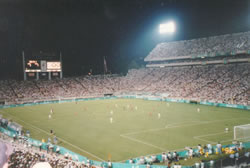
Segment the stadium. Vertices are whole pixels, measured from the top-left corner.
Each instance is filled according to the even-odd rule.
[[[250,167],[250,49],[250,31],[242,31],[235,33],[222,33],[218,35],[181,40],[163,41],[159,42],[143,57],[143,67],[128,69],[127,74],[109,74],[106,60],[104,56],[104,73],[92,74],[92,69],[87,75],[63,76],[65,72],[63,52],[30,52],[22,51],[19,62],[22,66],[21,75],[23,80],[11,79],[0,79],[0,166],[15,167],[38,167],[109,168],[162,168],[171,167],[175,168],[234,167]]]

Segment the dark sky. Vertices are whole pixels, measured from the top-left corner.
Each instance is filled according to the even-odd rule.
[[[63,58],[63,66],[64,74],[68,76],[75,75],[85,74],[88,69],[92,68],[94,74],[103,73],[103,57],[106,56],[108,68],[114,73],[126,72],[131,61],[141,62],[147,55],[159,42],[189,39],[222,34],[246,31],[250,30],[250,0],[0,0],[0,79],[9,78],[21,79],[22,75],[22,60],[21,54],[23,50],[26,53],[42,51],[47,52],[62,52]],[[163,22],[169,20],[174,20],[178,26],[175,34],[162,36],[158,32],[158,25]]]

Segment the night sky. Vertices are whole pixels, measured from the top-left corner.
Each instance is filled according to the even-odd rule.
[[[112,73],[126,73],[132,62],[142,64],[144,59],[147,55],[158,43],[166,41],[184,40],[189,39],[231,33],[246,31],[250,31],[250,0],[146,0],[0,0],[0,79],[22,79],[22,59],[21,54],[23,50],[26,53],[37,52],[41,51],[46,52],[62,52],[63,58],[63,67],[64,75],[68,76],[85,75],[91,68],[94,74],[99,74],[103,73],[103,57],[106,57],[108,68]],[[172,19],[176,22],[177,30],[173,35],[160,35],[158,32],[158,24]]]

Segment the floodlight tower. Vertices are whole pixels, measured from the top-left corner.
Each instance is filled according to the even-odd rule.
[[[168,33],[169,34],[170,33],[171,34],[175,32],[176,28],[175,23],[172,21],[168,21],[170,22],[163,23],[159,25],[159,32],[160,34],[164,34]]]

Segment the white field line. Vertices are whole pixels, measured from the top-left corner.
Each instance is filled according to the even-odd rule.
[[[196,122],[200,122],[200,123],[205,121],[193,120],[194,121],[190,120],[185,120],[187,121],[180,122],[169,124],[168,123],[166,127],[169,127],[181,124],[191,122],[191,123]]]
[[[180,125],[174,126],[177,124],[182,124],[180,123],[172,123],[174,124],[170,124],[165,127],[161,128],[150,129],[141,131],[133,132],[122,134],[120,135],[125,135],[125,136],[129,135],[140,134],[140,133],[153,132],[162,130],[170,128],[174,128],[186,126],[198,125],[196,124],[192,124]],[[188,122],[197,122],[202,123],[204,122],[198,121],[190,121]],[[189,121],[187,121],[186,122],[182,122],[182,123],[186,123]]]
[[[209,141],[203,138],[200,137],[206,137],[222,134],[227,134],[224,132],[219,132],[221,133],[207,134],[208,135],[195,136],[192,138],[197,139],[203,141],[209,142]],[[233,137],[232,139],[224,140],[220,141],[221,143],[226,142],[228,142],[233,141]],[[210,141],[211,144],[217,144],[217,142],[214,142]],[[233,131],[230,131],[227,133],[231,132]]]
[[[142,131],[133,132],[124,134],[120,134],[120,136],[127,139],[150,146],[161,150],[166,151],[166,149],[157,146],[146,142],[144,142],[135,138],[130,137],[127,135],[141,134],[139,133],[151,132],[158,131],[171,128],[175,128],[182,127],[198,125],[207,124],[217,122],[232,120],[239,119],[247,119],[242,117],[240,118],[235,118],[219,120],[209,121],[192,121],[194,122],[198,122],[200,123],[191,124],[187,124],[183,125],[173,126],[162,128],[151,129]],[[196,136],[195,136],[192,138],[207,142],[211,144],[216,144],[216,142],[209,141],[201,138],[200,137],[210,136],[211,135],[222,134],[222,132],[219,133],[209,134],[206,135]],[[223,142],[227,142],[231,140],[226,140],[224,141],[220,141]],[[182,149],[176,149],[176,151],[179,150],[184,150]],[[170,125],[176,125],[174,123]],[[187,122],[182,122],[185,123],[190,121],[185,121]],[[190,122],[192,122],[191,120]],[[174,149],[173,151],[175,151]]]
[[[226,140],[220,141],[222,143],[227,142],[231,142],[235,139],[230,139]]]
[[[209,143],[210,144],[216,144],[216,142],[207,140],[203,138],[200,138],[199,136],[195,136],[192,138],[198,140]]]
[[[159,147],[155,145],[142,141],[131,137],[129,137],[125,135],[120,135],[121,137],[126,138],[133,141],[143,144],[144,144],[148,146],[149,146],[162,150],[167,150],[161,147]]]
[[[197,139],[200,137],[204,137],[208,135],[209,137],[209,135],[213,135],[225,133],[226,132],[222,132],[220,133],[210,134],[198,136],[196,136],[196,139],[203,141],[204,141],[204,139]],[[182,149],[167,150],[171,152],[185,150],[185,148],[180,148]],[[219,141],[222,143],[226,142],[230,142],[234,140],[233,139],[229,139],[227,140]],[[211,144],[212,145],[217,144],[217,142],[214,142],[205,140],[207,142]],[[152,154],[145,155],[147,156],[158,155],[162,153],[154,153]],[[124,162],[131,158],[131,157],[129,158],[124,160],[118,161],[116,162]],[[190,146],[193,148],[198,147],[196,146]],[[132,158],[137,158],[141,156],[142,155],[135,157]],[[193,138],[195,138],[194,136]],[[165,149],[164,151],[166,151]]]
[[[237,118],[225,119],[221,120],[207,121],[189,121],[192,122],[197,122],[199,123],[190,124],[186,124],[173,126],[169,126],[162,128],[158,128],[145,130],[141,131],[133,132],[122,134],[120,135],[125,135],[125,136],[129,135],[140,134],[140,133],[153,132],[162,130],[172,128],[184,127],[188,126],[192,126],[206,124],[218,122],[231,120],[240,119],[247,119],[245,118],[244,118],[240,117],[242,118]],[[170,125],[174,125],[176,124],[172,124]],[[182,122],[185,123],[187,122]]]
[[[201,135],[197,136],[193,136],[196,138],[197,137],[198,138],[203,137],[214,136],[215,135],[226,134],[226,132],[224,131],[222,132],[214,133]],[[228,131],[228,133],[231,132],[233,131]]]
[[[210,143],[208,144],[212,144],[217,143],[212,141],[211,141],[197,137],[193,137],[193,139],[199,140],[205,142]]]
[[[67,141],[61,138],[57,137],[58,139],[64,142],[77,149],[81,151],[90,155],[99,160],[104,161],[104,160],[93,154],[75,145],[74,145]],[[4,111],[0,110],[1,111],[4,113],[9,115],[26,124],[29,125],[34,128],[41,131],[42,132],[43,132],[48,135],[52,135],[50,133],[46,131],[31,124],[24,121],[23,120],[16,117],[7,113]]]
[[[179,149],[169,150],[171,152],[177,151],[186,150],[185,148],[183,148]],[[227,140],[219,141],[222,143],[226,142],[230,142],[234,140],[233,139],[229,139]],[[144,156],[149,156],[163,154],[161,153],[155,153],[146,155]],[[118,161],[116,162],[124,162],[130,159],[132,157],[129,158],[124,160]],[[213,145],[217,144],[217,142],[216,142],[212,143],[210,144]],[[191,146],[191,148],[195,148],[198,146]],[[135,157],[132,158],[137,158],[141,156],[142,155]],[[206,135],[201,135],[204,136]]]

